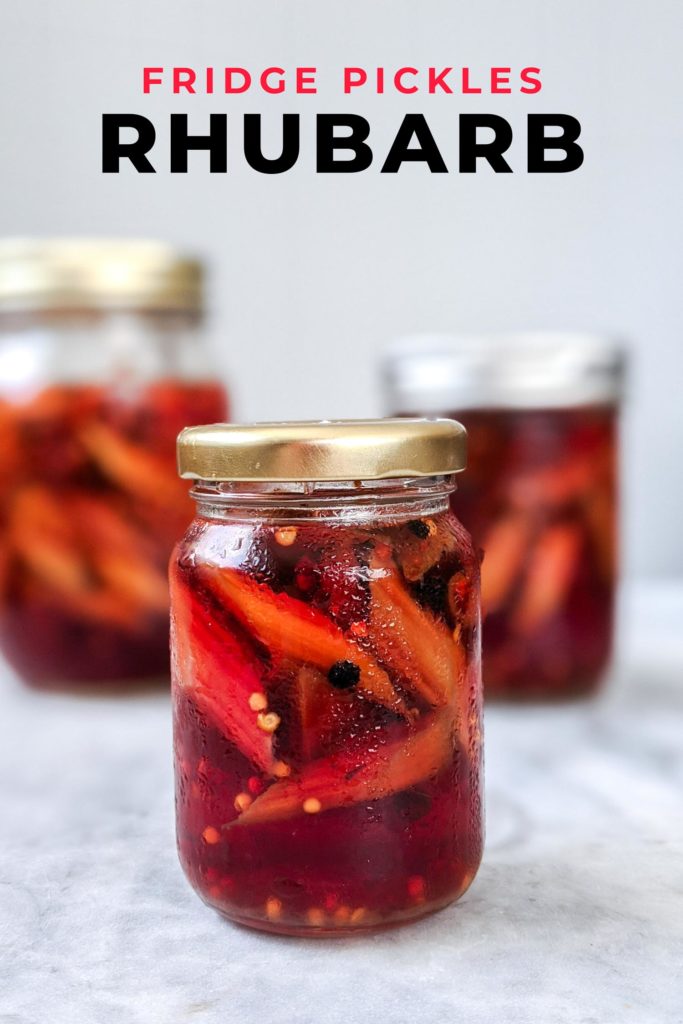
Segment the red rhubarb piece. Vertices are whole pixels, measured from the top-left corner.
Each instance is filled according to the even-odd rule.
[[[370,743],[348,746],[327,757],[308,763],[299,774],[273,784],[247,808],[233,825],[240,827],[308,814],[312,815],[331,809],[383,798],[411,787],[436,774],[449,763],[455,744],[452,714],[446,708],[423,718],[418,728],[407,726],[400,737],[384,743],[375,735]]]
[[[167,461],[149,453],[139,446],[132,443],[112,428],[104,424],[91,422],[82,431],[80,437],[81,442],[104,475],[118,487],[134,496],[148,500],[156,506],[176,506],[186,500],[186,485],[180,481]]]
[[[273,736],[277,726],[277,716],[269,717],[267,710],[268,700],[262,684],[263,668],[254,652],[240,639],[215,620],[190,592],[180,579],[177,571],[171,571],[171,588],[173,604],[172,627],[175,654],[174,667],[177,685],[189,693],[203,713],[241,752],[255,766],[267,774],[273,774],[278,766],[273,751]]]
[[[378,657],[407,681],[411,688],[431,705],[444,705],[453,699],[462,681],[465,658],[464,650],[447,628],[432,612],[419,606],[406,587],[395,564],[389,558],[381,559],[375,554],[371,561],[371,608],[369,640]]]
[[[153,547],[137,528],[126,519],[123,511],[115,507],[111,495],[109,501],[82,492],[71,495],[68,503],[75,523],[79,528],[89,560],[96,574],[111,590],[125,598],[142,614],[166,613],[169,601],[167,578],[155,564],[157,557]]]
[[[299,744],[304,760],[308,761],[321,756],[333,747],[338,746],[346,735],[345,726],[352,725],[355,718],[356,702],[351,693],[345,694],[334,688],[326,675],[312,665],[306,664],[299,667],[295,682],[295,704],[298,714],[300,729]]]
[[[560,524],[550,527],[542,533],[532,552],[523,586],[514,610],[513,621],[514,628],[520,633],[531,634],[546,621],[559,612],[565,603],[577,571],[583,545],[582,531],[574,524]]]
[[[481,592],[482,610],[484,615],[496,613],[507,602],[522,571],[526,558],[532,530],[531,522],[526,512],[511,512],[494,522],[485,536],[482,544],[484,555],[481,570]]]
[[[230,568],[205,565],[196,569],[204,583],[218,599],[275,657],[282,657],[313,665],[327,674],[337,662],[350,661],[359,668],[358,688],[375,701],[398,713],[403,713],[405,709],[402,699],[393,686],[387,674],[372,657],[347,638],[339,628],[317,609],[299,600],[282,593],[276,594],[264,584],[256,583],[240,571]]]

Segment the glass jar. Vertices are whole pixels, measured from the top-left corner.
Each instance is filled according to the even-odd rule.
[[[35,686],[132,683],[168,674],[168,592],[166,568],[173,543],[191,518],[192,506],[175,470],[175,439],[182,426],[227,416],[226,395],[216,378],[201,338],[201,266],[165,246],[154,242],[7,241],[0,244],[0,420],[3,442],[0,458],[0,649],[19,675]]]
[[[179,435],[180,474],[193,480],[198,513],[171,561],[172,653],[178,847],[187,878],[206,902],[232,920],[264,930],[289,934],[338,935],[399,923],[444,906],[465,892],[478,869],[482,848],[479,593],[478,563],[469,536],[448,507],[455,474],[464,467],[464,429],[455,422],[415,420],[193,428]]]
[[[388,411],[408,416],[426,413],[458,416],[468,430],[472,469],[453,498],[453,507],[483,552],[482,591],[485,696],[513,700],[570,698],[594,693],[603,677],[611,655],[616,571],[617,428],[624,360],[620,350],[592,337],[559,334],[469,338],[428,337],[408,339],[391,348],[383,365]]]

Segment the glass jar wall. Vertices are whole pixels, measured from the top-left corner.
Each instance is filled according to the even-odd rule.
[[[228,918],[262,929],[293,934],[336,935],[394,924],[444,906],[465,891],[477,871],[482,847],[479,597],[478,564],[469,537],[450,509],[448,500],[461,459],[462,427],[417,423],[294,425],[185,431],[179,442],[179,462],[186,475],[196,477],[197,517],[179,545],[171,568],[173,675],[178,847],[185,873],[204,900]],[[433,474],[382,480],[374,475],[409,468]],[[430,463],[437,433],[452,439]],[[318,480],[269,480],[298,473]],[[255,474],[262,479],[241,481],[240,476]]]
[[[172,545],[191,517],[192,505],[175,472],[175,437],[183,425],[226,417],[225,388],[217,381],[201,336],[201,267],[161,244],[141,242],[9,242],[0,243],[0,421],[3,439],[0,472],[0,649],[21,677],[39,687],[133,683],[168,674],[168,595],[166,568]]]
[[[484,678],[486,697],[510,699],[559,699],[594,693],[609,663],[612,643],[617,554],[617,431],[623,360],[619,351],[594,338],[556,335],[489,338],[419,338],[402,341],[389,353],[384,366],[388,408],[392,413],[457,415],[468,429],[472,468],[453,498],[453,506],[483,553],[482,588]]]

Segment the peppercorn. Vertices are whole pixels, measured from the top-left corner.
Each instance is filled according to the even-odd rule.
[[[438,614],[442,614],[446,611],[447,589],[447,582],[437,573],[428,573],[415,585],[415,593],[418,600],[422,605],[427,607]]]
[[[408,522],[407,525],[408,529],[418,538],[424,540],[430,535],[430,530],[428,524],[424,521],[420,519],[416,519]]]
[[[355,663],[349,660],[339,660],[332,665],[328,673],[328,679],[332,686],[338,689],[349,689],[356,685],[360,678],[360,667]]]

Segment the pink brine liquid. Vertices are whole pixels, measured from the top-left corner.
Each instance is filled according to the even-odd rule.
[[[40,687],[143,680],[168,673],[168,603],[167,562],[174,543],[192,518],[192,503],[175,467],[175,439],[182,426],[224,418],[227,410],[224,390],[216,384],[167,380],[123,391],[95,385],[56,385],[27,396],[3,395],[0,399],[0,421],[3,439],[0,467],[0,649],[19,674],[30,683]]]
[[[577,697],[593,692],[601,681],[611,655],[616,557],[616,414],[612,406],[541,411],[465,411],[455,414],[469,430],[469,468],[452,499],[453,507],[483,553],[482,582],[484,681],[486,697],[513,699],[545,699]]]
[[[478,868],[482,846],[480,771],[478,565],[468,537],[450,511],[428,518],[361,526],[312,520],[289,525],[198,518],[179,547],[171,573],[178,846],[185,873],[206,902],[235,921],[277,932],[326,935],[387,926],[446,905],[466,890]]]

